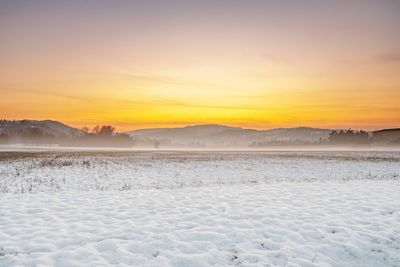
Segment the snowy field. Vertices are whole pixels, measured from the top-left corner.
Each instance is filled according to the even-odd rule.
[[[396,266],[400,266],[400,152],[289,152],[129,152],[125,151],[109,152],[94,151],[90,152],[21,152],[0,152],[0,266]]]

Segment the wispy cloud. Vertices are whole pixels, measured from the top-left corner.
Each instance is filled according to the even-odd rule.
[[[334,62],[334,66],[337,67],[343,68],[344,67],[355,67],[367,65],[369,66],[379,64],[388,64],[399,63],[400,61],[400,52],[384,52],[382,53],[368,56],[361,59],[348,59],[336,61]]]
[[[220,105],[200,104],[187,102],[170,99],[157,98],[153,98],[146,101],[127,100],[119,99],[114,99],[112,100],[121,103],[133,104],[152,105],[165,106],[184,107],[195,108],[214,109],[237,110],[262,110],[262,108],[250,105]]]
[[[115,98],[105,97],[82,96],[63,93],[55,91],[43,90],[32,90],[17,88],[7,87],[9,88],[1,87],[1,89],[7,89],[14,92],[33,94],[37,94],[60,98],[77,101],[92,102],[105,102],[125,104],[140,105],[147,105],[154,106],[152,105],[163,106],[186,107],[210,109],[238,110],[261,110],[262,108],[250,105],[216,105],[200,104],[181,101],[170,99],[160,98],[154,97],[144,100],[135,100]]]
[[[400,62],[400,52],[398,53],[384,53],[375,58],[377,59],[376,60],[381,62],[384,63],[396,63]]]
[[[78,100],[85,101],[90,100],[79,96],[78,96],[62,93],[55,91],[40,90],[36,89],[35,90],[29,89],[25,89],[21,88],[4,86],[0,86],[0,91],[8,91],[20,93],[25,94],[31,94],[35,95],[39,94],[42,95],[46,95],[56,97],[73,100]]]
[[[108,74],[119,76],[136,80],[141,80],[153,82],[162,84],[177,85],[192,85],[195,83],[187,81],[179,79],[171,78],[171,77],[153,74],[139,73],[133,73],[113,72],[109,72]]]

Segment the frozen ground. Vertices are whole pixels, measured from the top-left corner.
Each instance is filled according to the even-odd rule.
[[[158,152],[34,153],[0,153],[0,266],[258,266],[400,266],[400,155],[396,152],[214,152]]]
[[[276,182],[323,181],[331,180],[336,181],[362,179],[377,180],[400,179],[400,152],[394,152],[9,152],[2,152],[0,156],[0,192],[24,193],[68,191],[88,191],[95,190],[106,191],[113,190],[122,191],[134,189],[171,189],[191,187],[218,186],[237,184],[255,184]]]

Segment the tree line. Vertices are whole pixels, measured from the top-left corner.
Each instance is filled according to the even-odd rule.
[[[129,135],[120,133],[116,133],[114,127],[109,125],[105,125],[101,126],[96,126],[91,129],[87,127],[82,127],[82,135],[76,137],[69,141],[69,145],[82,146],[102,146],[125,147],[129,147],[133,146],[135,142]]]
[[[18,143],[30,145],[49,145],[74,146],[103,147],[101,146],[110,147],[132,147],[135,142],[130,136],[126,134],[116,133],[114,127],[109,125],[105,125],[101,126],[96,126],[91,129],[87,127],[82,128],[80,132],[67,135],[63,134],[59,135],[55,135],[45,131],[38,127],[31,127],[18,131],[6,133],[0,132],[0,144],[7,144]],[[0,120],[0,123],[12,123],[12,121]]]
[[[372,136],[369,135],[369,133],[363,130],[357,131],[351,130],[353,129],[347,129],[349,130],[332,131],[329,135],[328,140],[330,144],[334,144],[334,145],[338,144],[345,145],[363,145],[368,144],[372,142]]]
[[[390,134],[386,133],[386,134],[379,133],[380,131],[369,133],[363,130],[356,131],[351,129],[345,130],[335,130],[331,131],[326,139],[320,139],[317,141],[312,142],[295,139],[285,140],[275,140],[275,139],[263,141],[255,141],[248,146],[253,148],[262,147],[287,146],[356,146],[361,146],[378,145],[385,146],[400,145],[400,129],[392,129]]]

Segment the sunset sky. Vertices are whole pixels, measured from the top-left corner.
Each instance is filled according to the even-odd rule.
[[[112,123],[120,131],[141,128],[182,126],[191,124],[214,123],[262,129],[279,127],[311,126],[329,128],[358,128],[370,129],[400,127],[400,1],[393,0],[359,1],[237,1],[233,0],[203,1],[90,1],[2,1],[0,3],[0,118],[13,119],[53,119],[78,127]]]

